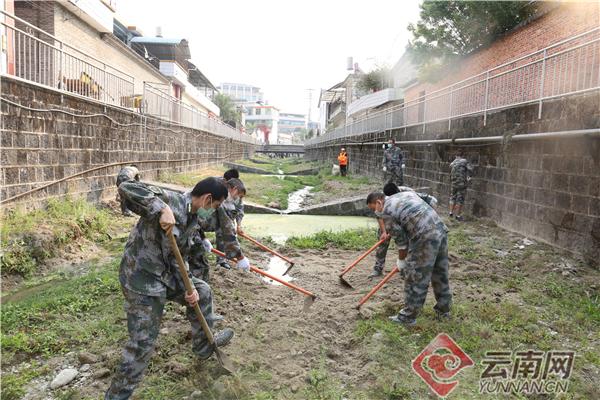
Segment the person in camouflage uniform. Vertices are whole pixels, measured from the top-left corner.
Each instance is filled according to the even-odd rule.
[[[120,267],[119,278],[125,299],[124,306],[127,316],[129,339],[124,348],[122,361],[105,395],[106,400],[128,399],[142,378],[153,351],[159,331],[165,303],[169,300],[187,306],[187,317],[192,327],[192,351],[201,359],[208,359],[215,349],[208,341],[194,312],[192,306],[198,302],[210,328],[214,323],[213,303],[211,287],[205,282],[190,275],[195,291],[187,295],[166,231],[172,230],[184,259],[188,260],[193,236],[198,230],[198,216],[208,217],[227,195],[227,188],[215,178],[207,178],[196,185],[193,190],[182,194],[165,190],[134,181],[122,182],[118,189],[121,197],[127,201],[132,211],[141,216],[127,241]],[[234,334],[231,329],[225,329],[214,334],[217,345],[224,346],[230,342]],[[249,263],[243,259],[238,264],[238,268],[249,271]]]
[[[425,303],[428,288],[431,281],[436,300],[435,311],[439,318],[448,318],[452,299],[449,283],[448,269],[447,228],[433,208],[428,205],[413,191],[405,191],[386,198],[384,194],[379,192],[373,192],[367,198],[367,206],[375,212],[377,216],[383,219],[387,232],[395,236],[397,241],[407,247],[407,251],[399,251],[399,259],[396,265],[405,278],[404,291],[405,297],[404,306],[398,315],[389,318],[394,322],[410,326],[416,324],[416,318]]]
[[[401,149],[396,146],[395,139],[391,138],[384,152],[383,161],[384,180],[387,182],[392,182],[399,186],[403,186],[403,174],[405,166]]]
[[[449,215],[452,219],[454,215],[458,221],[462,221],[462,210],[465,200],[468,182],[471,180],[471,175],[473,171],[472,165],[464,158],[461,150],[459,150],[454,161],[450,164],[451,172],[451,186],[450,207]]]
[[[243,254],[236,235],[236,229],[234,220],[229,216],[225,205],[221,204],[211,216],[207,218],[198,218],[199,229],[193,237],[190,260],[190,269],[193,275],[208,283],[209,279],[209,272],[210,268],[205,256],[211,252],[212,246],[209,241],[205,238],[204,232],[215,232],[216,241],[218,249],[225,253],[228,259],[247,259]],[[223,263],[222,267],[229,269],[229,265],[224,258],[221,262]]]
[[[405,250],[406,246],[399,241],[397,235],[391,235],[387,232],[384,224],[382,218],[377,218],[378,224],[379,225],[377,235],[379,240],[386,238],[388,239],[377,247],[375,255],[376,259],[372,272],[369,276],[370,279],[381,276],[382,277],[388,250],[392,237],[394,237],[397,249],[400,250]],[[397,187],[393,182],[389,182],[384,186],[383,193],[388,197],[400,192],[409,191],[415,191],[411,188],[406,186]],[[426,193],[416,192],[419,197],[434,209],[437,204],[437,199],[433,196],[429,195]]]
[[[139,171],[136,165],[132,164],[132,165],[124,167],[120,170],[117,176],[116,184],[117,189],[121,183],[131,181],[140,181],[140,176]],[[128,209],[126,200],[121,198],[117,192],[117,201],[120,202],[121,209],[122,215],[127,216],[134,216],[134,214]]]

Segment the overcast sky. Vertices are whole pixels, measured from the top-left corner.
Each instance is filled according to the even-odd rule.
[[[313,89],[312,120],[318,120],[317,101],[320,89],[327,89],[346,77],[346,58],[352,56],[363,70],[368,71],[376,64],[392,66],[402,54],[410,36],[406,28],[409,22],[417,22],[420,0],[397,1],[374,0],[364,1],[318,0],[279,1],[271,0],[186,0],[118,0],[117,13],[122,22],[136,26],[147,36],[155,36],[157,26],[161,26],[163,37],[179,37],[188,39],[193,61],[216,87],[223,82],[245,83],[261,87],[269,103],[287,112],[308,113],[308,89]]]

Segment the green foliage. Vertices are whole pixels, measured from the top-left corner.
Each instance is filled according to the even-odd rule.
[[[105,240],[111,217],[108,210],[98,208],[82,199],[73,200],[68,198],[63,200],[50,199],[45,209],[28,212],[19,209],[8,212],[2,216],[1,232],[3,253],[1,263],[2,273],[12,273],[27,276],[31,275],[38,265],[46,259],[54,255],[58,249],[82,237],[91,240]]]
[[[357,89],[365,93],[369,93],[378,91],[386,88],[393,87],[393,81],[391,77],[391,70],[387,67],[379,67],[368,73],[361,75],[357,83]]]
[[[300,249],[324,249],[332,247],[349,250],[362,250],[373,245],[377,241],[375,229],[359,229],[357,230],[347,230],[338,232],[328,231],[323,231],[307,236],[294,236],[287,239],[286,245]]]
[[[415,24],[409,24],[408,29],[413,33],[413,38],[408,47],[422,66],[421,71],[422,78],[433,80],[440,77],[442,70],[458,57],[466,55],[490,43],[498,37],[529,18],[538,11],[539,2],[509,1],[496,2],[490,1],[423,1],[421,5],[420,20]]]
[[[47,368],[39,366],[35,363],[31,367],[16,373],[2,374],[2,378],[0,396],[3,400],[16,400],[21,399],[26,392],[25,387],[30,381],[42,374],[47,372]]]
[[[114,340],[115,331],[114,298],[120,295],[120,287],[116,272],[118,263],[116,261],[112,266],[83,276],[43,286],[34,295],[24,296],[19,300],[4,302],[1,317],[1,347],[3,354],[20,352],[32,355],[61,353],[80,343],[84,343],[96,337],[97,343]]]
[[[241,110],[237,108],[232,98],[225,94],[221,93],[217,93],[213,98],[213,102],[219,107],[221,119],[226,123],[234,127],[241,122]]]

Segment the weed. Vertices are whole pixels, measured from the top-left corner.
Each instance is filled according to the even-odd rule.
[[[364,250],[367,246],[371,246],[377,241],[375,229],[356,229],[338,232],[328,231],[323,231],[307,236],[294,236],[287,239],[286,245],[301,249],[325,249],[329,247],[333,247],[350,250]]]
[[[68,198],[63,200],[51,199],[44,210],[38,210],[27,213],[21,210],[15,210],[7,213],[2,216],[1,234],[3,251],[1,263],[1,267],[4,273],[19,274],[26,277],[31,275],[40,263],[55,254],[58,249],[82,237],[90,240],[101,241],[105,239],[111,217],[109,211],[105,209],[100,209],[82,199],[73,200]]]

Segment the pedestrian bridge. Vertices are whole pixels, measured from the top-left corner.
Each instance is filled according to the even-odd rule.
[[[291,155],[294,154],[304,154],[305,150],[303,144],[297,145],[268,144],[270,145],[267,145],[258,146],[255,151],[258,153],[264,153],[285,154]]]

